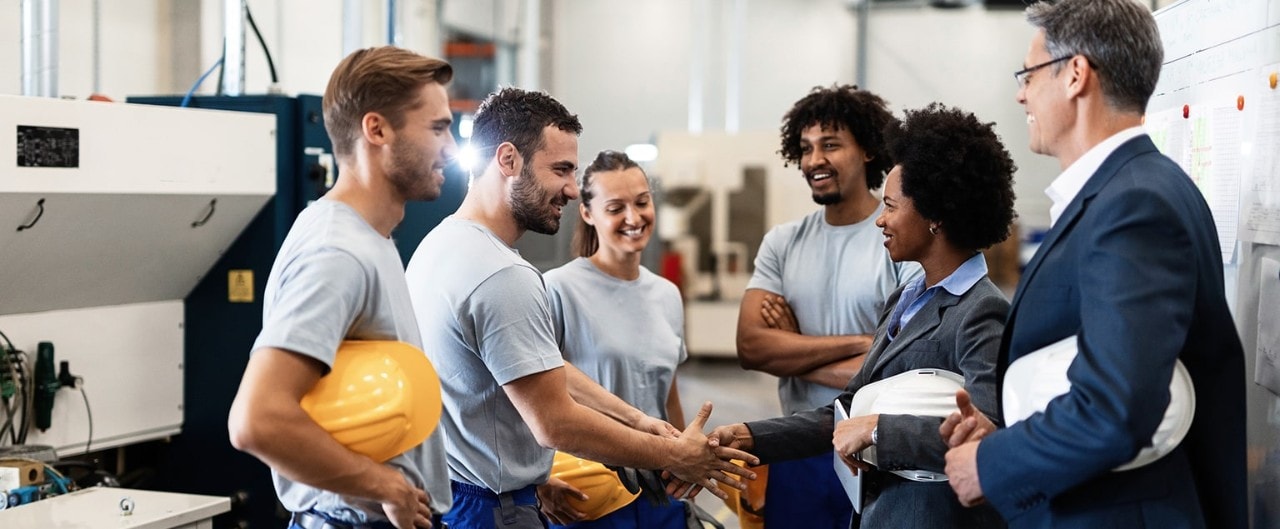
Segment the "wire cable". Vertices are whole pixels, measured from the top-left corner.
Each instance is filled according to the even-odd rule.
[[[224,80],[225,68],[219,68],[219,72],[217,82],[215,94],[217,96],[222,96],[224,88]],[[224,36],[222,43],[222,60],[225,60],[226,50],[226,40]]]
[[[9,350],[16,350],[8,336],[2,331],[0,331],[0,337],[3,337],[7,345]]]
[[[20,433],[16,444],[21,445],[26,444],[26,440],[30,429],[31,423],[34,422],[34,412],[33,414],[35,385],[33,369],[28,367],[27,353],[21,352],[22,357],[20,362],[22,369],[22,378],[25,389],[22,393],[22,404],[19,406],[23,414],[23,420],[19,423],[20,427]]]
[[[256,23],[246,1],[245,6],[245,13],[248,24],[254,33],[264,53],[268,66],[272,83],[277,83],[279,82],[276,70],[272,56]]]
[[[6,415],[6,420],[0,428],[0,444],[3,444],[5,433],[8,432],[12,444],[17,444],[18,438],[18,432],[14,425],[19,409],[14,405],[22,401],[21,395],[25,394],[24,382],[19,375],[21,357],[14,352],[10,353],[6,351],[0,361],[4,365],[15,390],[13,395],[3,398],[4,408]]]
[[[83,377],[75,377],[78,391],[79,390],[82,395],[85,405],[88,421],[88,438],[86,442],[85,457],[87,458],[91,450],[90,451],[93,433],[93,420],[89,400],[84,388],[84,381]]]
[[[180,107],[187,107],[194,93],[200,86],[208,76],[212,73],[215,68],[221,68],[225,58],[220,58],[203,74],[202,74],[188,91],[181,102]]]
[[[20,376],[21,362],[21,356],[12,348],[11,343],[8,349],[0,347],[0,364],[12,385],[13,394],[2,398],[4,410],[6,414],[6,420],[0,428],[0,444],[3,444],[6,431],[9,436],[12,444],[17,444],[18,431],[13,427],[19,410],[14,405],[21,402],[21,398],[25,391],[24,382]],[[8,337],[4,336],[5,341],[8,342]],[[4,382],[0,382],[1,387]],[[0,336],[4,335],[1,331]]]

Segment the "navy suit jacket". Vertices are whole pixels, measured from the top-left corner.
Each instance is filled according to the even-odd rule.
[[[1025,270],[1011,306],[998,364],[1001,387],[1007,366],[1020,357],[1071,335],[1079,335],[1079,354],[1068,370],[1071,392],[1052,401],[1044,412],[989,436],[978,446],[979,481],[987,498],[1014,527],[1195,527],[1246,528],[1245,412],[1243,351],[1225,299],[1221,251],[1211,213],[1198,189],[1181,168],[1159,152],[1145,134],[1123,144],[1107,158],[1065,210]],[[1146,466],[1120,473],[1110,470],[1132,459],[1149,442],[1168,404],[1170,376],[1178,358],[1193,377],[1197,409],[1189,432],[1177,450]]]

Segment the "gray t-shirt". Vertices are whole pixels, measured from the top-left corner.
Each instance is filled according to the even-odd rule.
[[[439,372],[443,389],[444,414],[440,422],[445,426],[448,462],[452,478],[500,493],[546,482],[555,451],[541,447],[501,386],[520,378],[560,367],[565,364],[555,341],[542,274],[486,227],[451,215],[432,230],[420,244],[405,271],[414,308],[424,339],[424,349]]]
[[[746,288],[764,290],[783,296],[792,307],[800,326],[801,334],[815,336],[874,334],[886,300],[897,288],[923,273],[917,262],[893,263],[883,243],[883,232],[873,223],[883,209],[881,204],[868,218],[850,225],[834,226],[826,223],[823,210],[818,210],[800,220],[780,225],[770,230],[764,238],[755,261],[755,271]],[[793,377],[780,377],[779,393],[784,415],[829,405],[841,391]]]
[[[274,347],[310,357],[332,367],[338,346],[344,340],[398,340],[421,348],[419,329],[412,317],[412,309],[400,259],[394,243],[369,226],[357,212],[341,202],[321,198],[298,215],[275,260],[265,288],[263,327],[252,348]],[[378,503],[340,495],[289,480],[272,469],[272,473],[279,499],[289,511],[298,512],[312,509],[351,523],[387,519]],[[446,469],[443,433],[439,428],[422,444],[388,461],[414,484],[430,493],[432,509],[442,513],[453,505]]]
[[[651,416],[668,420],[666,404],[677,366],[687,358],[684,340],[683,305],[679,292],[674,284],[642,267],[638,278],[629,282],[601,272],[589,259],[580,257],[545,274],[554,326],[565,359],[614,394]]]

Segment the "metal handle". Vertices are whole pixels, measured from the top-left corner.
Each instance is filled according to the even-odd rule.
[[[216,206],[217,198],[212,198],[208,206],[208,212],[202,219],[192,222],[191,227],[194,228],[200,227],[206,224],[214,214],[216,210]]]
[[[38,209],[36,216],[31,221],[26,224],[19,226],[16,231],[20,232],[32,228],[41,218],[44,212],[44,208],[43,205],[46,199],[42,198],[37,201],[36,205]]]

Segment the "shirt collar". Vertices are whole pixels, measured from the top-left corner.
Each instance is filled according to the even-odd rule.
[[[989,272],[983,254],[979,252],[967,260],[950,275],[938,283],[935,287],[940,287],[946,290],[954,296],[962,296]]]
[[[1050,212],[1050,226],[1054,225],[1070,203],[1107,158],[1124,143],[1145,133],[1145,129],[1140,125],[1118,132],[1093,147],[1073,163],[1050,184],[1045,193],[1052,201]]]

